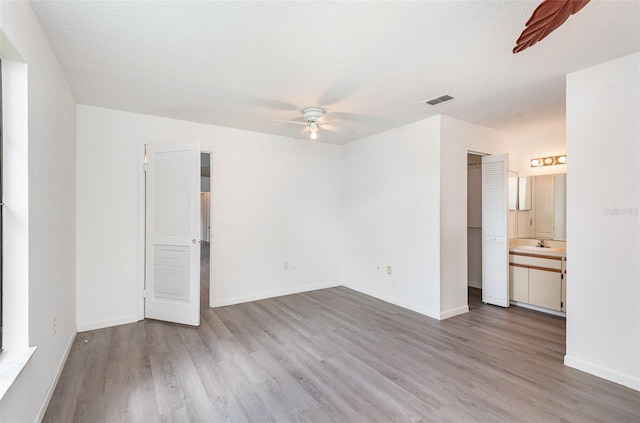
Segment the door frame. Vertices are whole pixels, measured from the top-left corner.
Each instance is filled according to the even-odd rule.
[[[138,143],[137,171],[138,173],[138,290],[137,313],[138,317],[138,321],[145,320],[145,304],[144,291],[145,287],[146,243],[146,177],[144,168],[145,158],[145,145],[155,141],[139,138]],[[209,307],[213,307],[213,296],[214,264],[214,238],[213,235],[210,244],[210,256],[209,287],[210,291],[209,300]],[[213,173],[213,167],[214,155],[212,151],[211,143],[200,142],[200,153],[210,153],[210,172]],[[210,206],[210,221],[213,227],[215,214],[214,207]],[[214,191],[212,186],[210,189],[211,195],[210,200],[212,205],[214,204]],[[157,140],[155,142],[163,142]]]

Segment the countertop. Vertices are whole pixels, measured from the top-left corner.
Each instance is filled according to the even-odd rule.
[[[509,248],[510,252],[525,254],[538,255],[543,256],[566,257],[566,250],[561,249],[557,248],[547,248],[527,246],[517,246]]]

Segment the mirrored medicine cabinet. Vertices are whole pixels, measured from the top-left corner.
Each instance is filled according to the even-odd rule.
[[[539,175],[518,177],[514,172],[510,172],[508,181],[509,191],[509,210],[517,213],[517,237],[566,241],[566,174]]]

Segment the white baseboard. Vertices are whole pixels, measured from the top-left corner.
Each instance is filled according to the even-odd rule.
[[[334,287],[340,286],[340,282],[331,282],[327,283],[310,285],[283,290],[272,291],[248,296],[236,297],[214,301],[213,307],[218,307],[225,306],[259,300],[288,295],[310,291]]]
[[[565,365],[576,369],[625,386],[640,392],[640,378],[621,373],[617,371],[594,364],[571,356],[565,355],[564,360]]]
[[[462,314],[469,312],[469,308],[467,304],[464,306],[460,307],[443,312],[441,312],[439,316],[439,320],[443,320]]]
[[[131,323],[139,321],[137,314],[128,316],[112,319],[100,321],[84,323],[79,323],[76,331],[80,333],[83,332],[115,326]]]
[[[41,422],[43,419],[58,382],[69,355],[75,339],[78,332],[77,329],[74,329],[64,353],[62,358],[60,361],[53,379],[49,387],[38,414],[35,421],[37,423]]]
[[[561,311],[557,311],[555,310],[542,307],[531,304],[515,301],[510,301],[510,304],[513,305],[533,310],[566,318],[566,313]]]
[[[343,286],[373,297],[392,304],[411,310],[432,318],[440,320],[440,313],[435,312],[431,310],[425,308],[384,294],[355,285],[350,284],[345,282]]]

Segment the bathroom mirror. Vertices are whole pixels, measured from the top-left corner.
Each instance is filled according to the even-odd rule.
[[[508,210],[517,210],[518,200],[518,180],[517,173],[513,171],[508,171]]]
[[[531,210],[532,206],[532,185],[531,178],[533,178],[529,176],[527,177],[518,177],[518,210]]]
[[[519,210],[530,210],[532,206],[532,188],[531,177],[518,177],[516,172],[512,171],[508,171],[508,210],[512,211]]]
[[[529,238],[559,240],[566,241],[566,174],[556,174],[554,175],[541,175],[529,177],[520,177],[518,190],[519,204],[521,196],[530,195],[530,209],[526,210],[519,205],[517,213],[517,238]],[[525,197],[523,204],[527,203]]]

